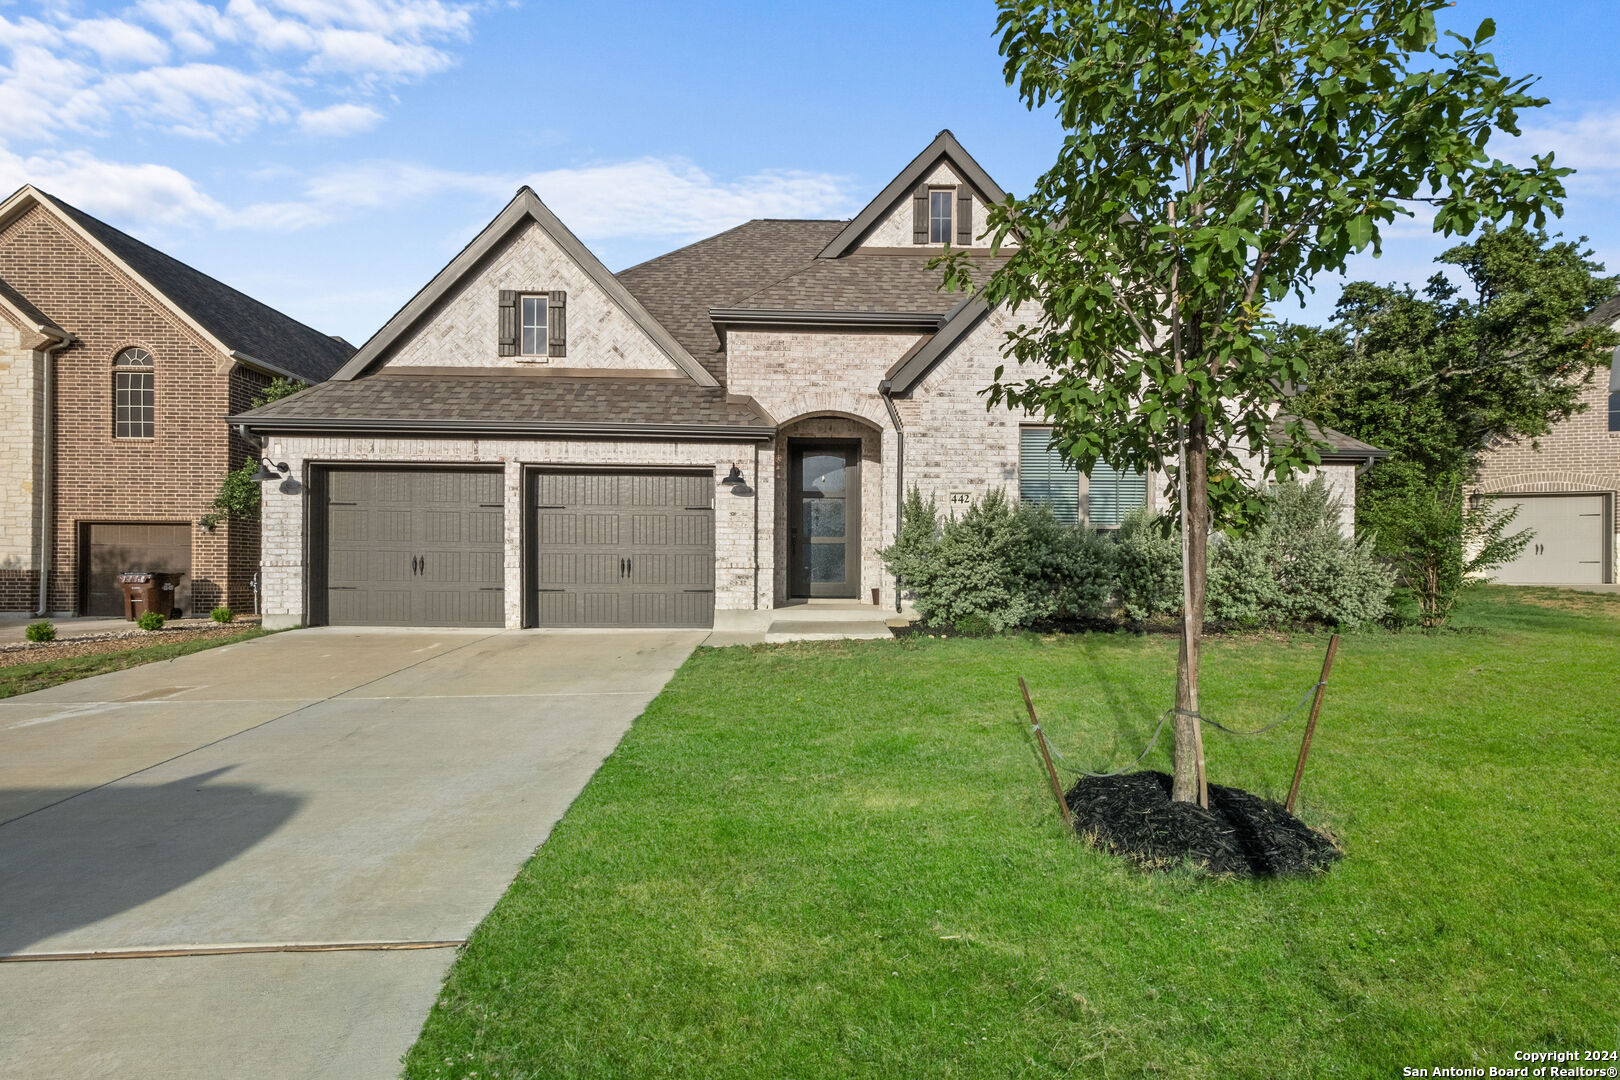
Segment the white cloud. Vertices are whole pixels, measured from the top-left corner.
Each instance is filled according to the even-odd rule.
[[[303,112],[298,116],[298,127],[306,133],[317,136],[344,136],[368,130],[376,126],[383,118],[383,114],[370,106],[345,103]]]
[[[1576,168],[1577,175],[1564,181],[1573,194],[1578,187],[1592,194],[1613,193],[1620,189],[1620,111],[1611,106],[1574,116],[1529,120],[1522,126],[1523,136],[1508,143],[1498,152],[1527,164],[1532,154],[1555,153],[1554,165]]]
[[[225,139],[247,135],[263,125],[287,120],[297,100],[276,77],[244,72],[215,64],[192,63],[178,66],[156,67],[107,79],[100,91],[108,106],[121,107],[174,134],[204,139]]]
[[[227,209],[200,190],[191,179],[172,167],[149,163],[132,164],[100,160],[82,149],[60,154],[23,157],[0,149],[0,191],[8,193],[28,182],[88,212],[121,221],[160,225],[192,225],[221,222],[228,217]]]
[[[121,19],[109,18],[94,18],[73,24],[64,34],[66,38],[90,49],[106,63],[157,64],[165,62],[169,56],[169,46],[149,30]]]

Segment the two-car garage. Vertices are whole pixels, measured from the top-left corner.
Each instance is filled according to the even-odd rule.
[[[522,582],[524,625],[544,627],[708,627],[713,623],[715,549],[713,471],[557,469],[525,469],[521,535],[509,538],[503,470],[423,467],[330,467],[312,471],[310,581],[313,621],[336,625],[501,626],[506,623],[506,595],[513,576]],[[506,572],[513,563],[523,567],[515,576]]]

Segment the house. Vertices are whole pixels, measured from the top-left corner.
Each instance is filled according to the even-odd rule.
[[[1535,535],[1518,558],[1494,573],[1494,580],[1507,584],[1591,584],[1620,582],[1616,505],[1620,490],[1620,367],[1619,363],[1581,390],[1585,410],[1555,425],[1550,433],[1535,440],[1518,440],[1494,447],[1486,454],[1475,483],[1474,494],[1491,497],[1500,508],[1519,508],[1512,529],[1528,528]],[[1596,308],[1586,321],[1620,330],[1620,295]]]
[[[222,417],[244,410],[275,375],[316,382],[334,372],[354,350],[254,300],[40,190],[25,186],[0,204],[0,413],[7,418],[0,453],[0,611],[121,616],[124,607],[116,576],[127,569],[180,573],[176,599],[184,612],[206,612],[219,603],[250,611],[260,550],[257,523],[224,522],[205,532],[199,525],[227,471],[250,457],[254,448],[221,424]]]
[[[1006,410],[987,411],[981,392],[992,380],[1008,319],[976,299],[943,292],[929,262],[948,244],[969,250],[986,271],[999,257],[982,246],[986,207],[1006,196],[949,132],[943,132],[851,220],[755,220],[614,275],[526,188],[328,382],[235,419],[286,477],[266,486],[263,563],[266,623],[459,624],[515,627],[741,625],[754,613],[807,597],[895,605],[898,596],[878,553],[894,536],[902,493],[915,484],[950,509],[1000,487],[1050,503],[1065,520],[1112,528],[1132,508],[1161,498],[1149,478],[1099,467],[1088,481],[1051,454],[1046,428]],[[1348,440],[1326,458],[1324,469],[1353,501],[1354,476],[1372,449]]]

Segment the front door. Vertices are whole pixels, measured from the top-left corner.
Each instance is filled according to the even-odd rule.
[[[788,498],[790,593],[796,597],[857,598],[860,584],[860,444],[856,442],[817,442],[790,442]]]

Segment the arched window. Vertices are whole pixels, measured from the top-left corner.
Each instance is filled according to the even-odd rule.
[[[154,437],[154,372],[151,354],[137,346],[121,351],[114,360],[114,403],[115,437],[122,439],[149,439]]]

